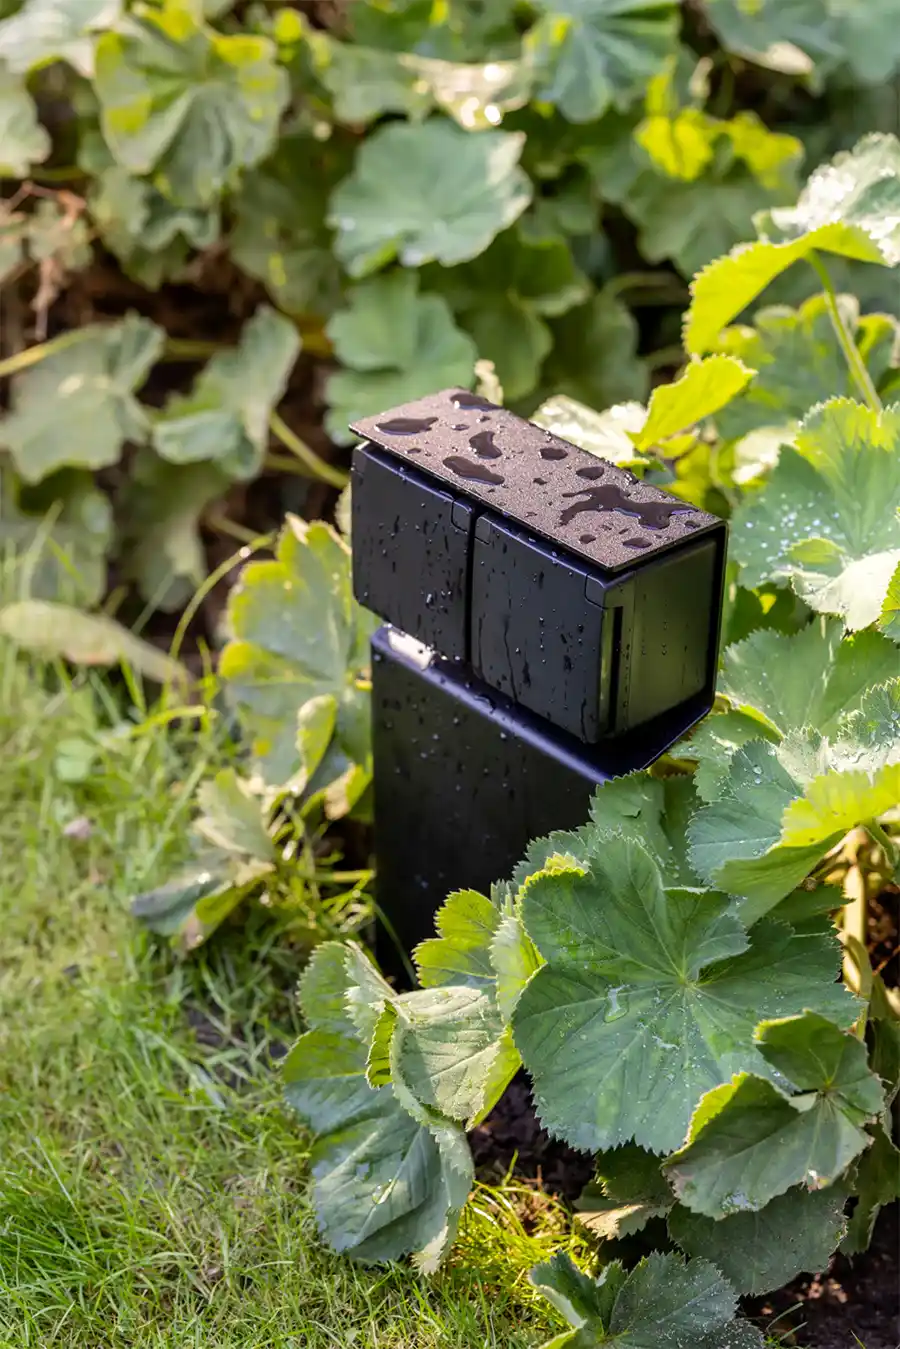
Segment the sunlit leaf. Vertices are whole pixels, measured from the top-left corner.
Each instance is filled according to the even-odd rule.
[[[25,0],[17,13],[0,22],[0,63],[15,73],[24,72],[56,60],[65,60],[84,76],[90,78],[94,71],[94,35],[112,28],[120,18],[123,9],[122,0],[67,0],[64,5],[55,0]]]
[[[633,402],[615,405],[604,412],[599,412],[565,395],[556,395],[546,400],[531,416],[532,421],[564,439],[568,440],[602,459],[621,465],[628,465],[641,460],[634,446],[633,435],[641,431],[647,419],[647,411],[642,404]]]
[[[633,438],[638,451],[651,450],[663,442],[718,412],[743,391],[753,378],[755,371],[733,357],[713,356],[700,361],[691,361],[677,380],[657,387],[651,396],[646,422]]]

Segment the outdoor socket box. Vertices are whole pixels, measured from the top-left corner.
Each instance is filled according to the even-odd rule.
[[[450,389],[352,424],[365,442],[353,452],[353,585],[358,601],[387,621],[373,639],[373,731],[378,899],[385,929],[378,951],[389,970],[398,971],[397,945],[407,950],[433,932],[433,912],[455,888],[488,889],[509,875],[532,838],[585,822],[592,788],[609,778],[650,764],[711,708],[715,688],[727,534],[725,523],[471,392]]]

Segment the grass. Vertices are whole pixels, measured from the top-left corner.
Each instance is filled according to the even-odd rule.
[[[306,1194],[308,1141],[282,1108],[272,1048],[288,1043],[298,1029],[292,990],[302,960],[269,919],[232,931],[183,964],[137,929],[126,907],[136,889],[161,881],[183,848],[194,782],[225,753],[213,719],[168,728],[146,717],[110,741],[107,730],[118,714],[98,681],[68,683],[3,651],[0,661],[0,1346],[183,1349],[197,1344],[250,1349],[362,1349],[524,1349],[539,1344],[560,1325],[527,1286],[526,1269],[568,1240],[562,1215],[548,1203],[539,1208],[536,1229],[524,1230],[514,1188],[478,1192],[450,1265],[431,1281],[406,1268],[369,1271],[325,1252],[317,1240]],[[86,781],[70,782],[80,758],[95,756]]]

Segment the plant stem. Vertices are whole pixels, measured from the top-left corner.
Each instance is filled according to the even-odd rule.
[[[897,844],[887,833],[881,824],[876,819],[867,822],[865,827],[871,838],[884,851],[886,864],[893,870],[897,862]]]
[[[323,460],[298,436],[286,424],[277,411],[272,411],[269,424],[273,433],[282,443],[289,450],[309,469],[312,476],[340,489],[344,488],[349,481],[349,476],[345,471],[334,468]]]
[[[12,376],[75,343],[81,338],[81,330],[75,329],[45,342],[27,348],[0,362],[0,378]]]
[[[808,255],[808,260],[822,282],[826,304],[836,336],[849,368],[852,377],[864,401],[871,410],[877,413],[882,411],[881,403],[864,360],[840,310],[836,293],[828,269],[814,251]]]

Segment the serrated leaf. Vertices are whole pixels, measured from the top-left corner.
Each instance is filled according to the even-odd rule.
[[[637,451],[648,451],[716,413],[742,392],[754,377],[755,371],[733,357],[712,356],[703,360],[691,361],[677,380],[657,387],[651,396],[646,422],[633,438]]]
[[[198,803],[202,813],[194,825],[196,832],[209,844],[226,852],[257,858],[263,861],[275,861],[275,850],[268,828],[268,812],[261,797],[234,769],[225,768],[201,784],[198,793]]]
[[[154,185],[176,204],[195,207],[211,205],[242,171],[260,162],[272,147],[289,94],[286,72],[276,64],[276,50],[270,39],[246,33],[231,35],[215,32],[178,0],[165,0],[161,8],[141,5],[97,41],[94,89],[99,100],[104,138],[119,164],[135,175],[153,175]]]
[[[131,913],[150,931],[169,938],[183,953],[201,946],[271,871],[271,864],[257,860],[250,860],[215,850],[205,854],[201,853],[194,862],[163,885],[137,895],[132,902]]]
[[[447,386],[472,386],[477,352],[471,338],[456,327],[446,302],[440,295],[420,295],[417,274],[397,271],[354,287],[349,294],[349,308],[336,313],[326,329],[345,368],[330,376],[325,390],[330,407],[325,423],[336,443],[347,444],[354,438],[348,423]]]
[[[423,88],[414,71],[404,66],[399,53],[336,40],[326,32],[307,29],[306,39],[310,46],[313,68],[330,96],[337,119],[353,124],[366,124],[388,113],[401,114],[410,118],[422,117],[429,111],[432,101],[427,88]]]
[[[740,326],[724,329],[715,345],[718,350],[738,358],[758,372],[749,388],[718,414],[716,428],[725,439],[738,439],[767,426],[781,429],[779,443],[791,441],[790,429],[802,420],[812,406],[835,396],[853,396],[857,390],[837,340],[824,296],[811,297],[797,310],[778,305],[758,311],[752,327]],[[852,333],[876,385],[889,368],[897,337],[897,321],[886,315],[860,315],[859,302],[853,295],[842,295],[837,301],[845,325]]]
[[[60,657],[79,665],[109,666],[121,663],[129,666],[139,673],[163,684],[183,684],[188,676],[185,668],[159,648],[144,641],[115,620],[103,614],[89,614],[70,605],[38,599],[27,599],[0,607],[0,633],[22,648],[50,659]]]
[[[816,777],[805,786],[803,796],[789,805],[784,813],[781,840],[786,847],[822,846],[818,842],[843,835],[859,824],[877,818],[893,808],[900,799],[900,764],[894,763],[871,773],[860,771],[831,772]]]
[[[413,954],[420,983],[425,989],[453,985],[485,990],[493,987],[495,975],[491,963],[491,943],[501,921],[501,912],[485,897],[472,889],[451,894],[437,913],[435,919],[438,935],[419,944]]]
[[[144,599],[160,610],[171,612],[182,608],[206,578],[207,564],[199,527],[200,520],[207,507],[225,494],[231,480],[217,465],[206,463],[183,465],[168,464],[148,450],[138,454],[132,462],[128,481],[124,484],[120,497],[126,524],[122,560],[126,576],[135,581]]]
[[[535,61],[538,75],[537,99],[557,106],[566,118],[574,122],[591,122],[612,107],[625,109],[643,90],[648,80],[660,71],[676,49],[677,17],[674,5],[665,2],[648,5],[647,0],[540,0],[538,7],[544,15],[528,36],[528,45]]]
[[[760,927],[748,938],[722,894],[663,888],[657,866],[638,843],[612,838],[586,868],[557,860],[526,882],[520,896],[521,913],[528,934],[547,963],[534,974],[515,1007],[512,1024],[516,1043],[533,1080],[538,1113],[545,1127],[578,1148],[608,1148],[632,1140],[652,1151],[669,1151],[683,1138],[694,1107],[704,1092],[742,1068],[767,1071],[750,1037],[761,1016],[790,1014],[811,1005],[849,1022],[854,1006],[842,990],[830,986],[837,948],[829,937],[799,938],[775,923]]]
[[[349,763],[362,764],[368,751],[368,697],[357,685],[369,662],[368,639],[376,621],[352,599],[349,548],[330,527],[319,521],[308,525],[290,516],[272,561],[249,563],[229,598],[228,621],[232,637],[220,656],[219,670],[239,710],[262,775],[271,786],[286,783],[301,765],[297,744],[297,719],[301,707],[310,699],[324,695],[336,697],[338,708],[334,745],[344,756],[339,772]]]
[[[126,440],[144,442],[150,429],[146,413],[134,396],[162,349],[164,335],[161,329],[147,320],[132,314],[114,325],[89,325],[72,333],[63,344],[14,381],[12,410],[0,420],[0,442],[9,450],[18,471],[27,482],[35,483],[66,465],[95,469],[116,463]]]
[[[661,1173],[659,1158],[630,1143],[619,1148],[599,1155],[596,1161],[596,1180],[583,1191],[576,1204],[579,1223],[599,1239],[617,1239],[640,1232],[652,1218],[665,1216],[675,1200]]]
[[[490,950],[491,963],[495,976],[495,995],[498,1007],[505,1022],[510,1020],[517,1002],[532,974],[540,967],[542,960],[526,932],[520,918],[513,914],[509,913],[504,916],[497,929]]]
[[[831,163],[816,170],[807,183],[795,208],[774,209],[755,223],[762,237],[758,242],[742,245],[704,269],[692,282],[692,302],[685,321],[684,342],[689,353],[700,355],[714,346],[721,331],[775,279],[796,262],[820,251],[892,267],[900,260],[900,226],[896,225],[900,183],[900,142],[894,136],[876,135],[864,138],[853,151],[840,153]]]
[[[334,941],[320,943],[314,950],[298,984],[298,1000],[301,1010],[309,1028],[341,1034],[352,1032],[353,1026],[346,1004],[346,996],[354,985],[348,967],[348,947],[343,943]]]
[[[857,1202],[851,1214],[846,1237],[841,1245],[841,1252],[847,1255],[859,1254],[868,1249],[877,1217],[883,1206],[900,1198],[900,1151],[893,1144],[884,1126],[879,1123],[874,1127],[872,1143],[857,1164],[853,1188]]]
[[[595,1281],[580,1272],[568,1256],[561,1253],[531,1271],[531,1280],[574,1327],[573,1331],[558,1337],[543,1348],[595,1349],[602,1344],[612,1349],[658,1349],[662,1342],[671,1349],[762,1349],[762,1335],[747,1322],[734,1320],[737,1301],[734,1291],[713,1265],[701,1259],[684,1262],[676,1254],[652,1253],[626,1275],[618,1261],[607,1265]]]
[[[31,165],[43,162],[50,152],[51,144],[49,134],[39,123],[36,107],[22,80],[0,64],[0,177],[27,177]],[[3,29],[11,20],[0,23],[0,53],[2,53]]]
[[[851,631],[865,627],[878,619],[900,556],[900,408],[890,408],[879,414],[847,399],[834,399],[812,410],[799,428],[793,446],[785,448],[764,492],[736,511],[732,528],[733,554],[742,565],[742,584],[752,586],[768,579],[788,580],[804,601],[819,612],[840,614]]]
[[[359,147],[352,173],[332,194],[329,222],[336,230],[335,252],[352,277],[364,277],[397,257],[404,266],[415,267],[434,260],[448,267],[472,259],[485,250],[495,236],[519,217],[531,198],[531,184],[518,165],[524,138],[522,134],[491,131],[470,135],[445,120],[433,119],[420,125],[395,122],[381,127]],[[434,173],[434,164],[441,164],[441,173]]]
[[[557,395],[546,400],[530,417],[537,424],[600,458],[619,465],[627,465],[643,461],[635,449],[633,436],[643,428],[648,412],[641,403],[631,402],[616,405],[601,413],[565,395]]]
[[[887,589],[878,622],[879,629],[895,642],[900,643],[900,562],[892,576]]]
[[[782,1286],[802,1272],[816,1272],[825,1269],[846,1228],[844,1213],[846,1194],[836,1189],[815,1190],[794,1187],[756,1212],[739,1213],[717,1220],[695,1213],[678,1204],[672,1211],[668,1221],[670,1237],[690,1256],[705,1258],[718,1267],[740,1293],[757,1294]]]
[[[122,0],[67,0],[63,7],[55,0],[26,0],[18,12],[0,23],[0,62],[15,73],[23,73],[56,60],[65,60],[87,79],[94,74],[94,35],[110,28],[119,20],[122,10]]]
[[[242,480],[257,475],[267,446],[269,416],[283,394],[300,348],[300,338],[292,322],[263,305],[244,326],[237,349],[215,354],[197,377],[189,395],[174,395],[153,422],[153,446],[162,459],[178,465],[212,461],[225,473]]]
[[[88,605],[99,603],[106,591],[106,559],[114,534],[112,508],[107,496],[93,486],[89,473],[64,473],[53,476],[40,488],[40,501],[29,502],[15,488],[11,474],[0,474],[0,543],[19,561],[23,575],[23,590],[34,597],[51,600],[63,599]]]

